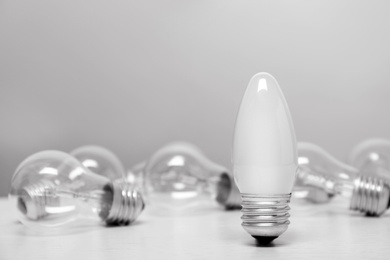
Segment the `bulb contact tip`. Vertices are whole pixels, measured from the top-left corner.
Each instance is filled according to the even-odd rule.
[[[243,215],[241,218],[243,222],[242,224],[243,228],[261,244],[268,244],[287,230],[289,223],[289,209],[290,209],[289,205],[291,194],[262,195],[241,193],[242,201],[242,211]]]
[[[106,225],[127,225],[135,221],[142,212],[145,207],[144,201],[142,195],[135,189],[134,189],[133,185],[125,181],[118,181],[112,183],[113,191],[113,199],[111,208],[108,215],[105,219]]]
[[[380,179],[373,178],[368,176],[361,176],[355,180],[355,185],[352,196],[350,205],[350,209],[358,211],[365,213],[370,216],[380,216],[389,208],[390,188],[388,183]]]

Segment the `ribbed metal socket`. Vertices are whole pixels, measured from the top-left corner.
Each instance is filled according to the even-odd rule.
[[[48,215],[45,209],[45,206],[50,205],[55,205],[57,198],[52,198],[54,197],[46,195],[56,186],[50,181],[46,180],[42,180],[42,181],[35,183],[29,185],[24,188],[18,198],[17,205],[19,210],[30,219],[34,220],[38,220]]]
[[[355,180],[355,185],[351,199],[350,209],[366,213],[368,215],[375,216],[379,216],[383,214],[389,207],[390,188],[388,183],[380,179],[373,178],[368,176],[361,176]]]
[[[230,175],[226,173],[222,173],[219,180],[217,184],[217,194],[216,201],[223,206],[228,210],[237,209],[241,209],[241,195],[236,184],[235,183],[234,179]]]
[[[290,208],[289,205],[291,194],[260,195],[256,194],[248,194],[242,193],[242,211],[243,215],[241,218],[243,222],[242,225],[244,229],[261,243],[265,240],[267,244],[279,236],[287,230],[289,223],[289,212]]]
[[[127,225],[135,221],[141,213],[145,206],[144,201],[141,194],[134,188],[132,184],[125,181],[116,181],[112,183],[113,191],[113,200],[111,208],[109,213],[105,221],[107,225]]]

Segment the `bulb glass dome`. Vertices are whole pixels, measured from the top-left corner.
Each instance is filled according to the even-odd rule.
[[[274,77],[267,73],[257,73],[250,81],[241,103],[236,122],[233,149],[233,160],[234,174],[238,187],[242,193],[263,194],[287,194],[291,192],[297,167],[296,137],[290,113],[287,104],[279,86]]]
[[[89,145],[80,147],[70,152],[70,154],[80,161],[83,166],[93,172],[99,175],[104,176],[108,178],[112,181],[125,178],[125,171],[123,166],[121,162],[115,154],[109,150],[105,148],[98,146]]]
[[[360,143],[352,150],[348,159],[348,163],[353,166],[360,170],[364,174],[370,176],[374,176],[390,180],[390,140],[379,138],[373,138],[365,140]]]
[[[68,154],[58,151],[44,151],[35,154],[24,160],[19,166],[13,176],[9,196],[10,201],[17,207],[18,217],[21,222],[29,226],[37,226],[54,227],[63,225],[72,222],[81,216],[99,221],[106,219],[112,206],[113,198],[113,192],[111,183],[108,178],[94,174],[83,166],[78,160]]]
[[[176,142],[167,145],[155,152],[147,162],[143,170],[144,178],[143,187],[148,199],[150,202],[168,209],[179,210],[195,207],[208,201],[210,196],[218,202],[226,200],[229,195],[231,180],[225,168],[213,162],[206,158],[199,148],[189,143],[181,142]]]

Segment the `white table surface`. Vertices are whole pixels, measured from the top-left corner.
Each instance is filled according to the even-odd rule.
[[[16,221],[12,213],[14,209],[9,205],[6,198],[0,198],[0,259],[141,259],[329,259],[333,257],[339,259],[390,259],[390,216],[389,212],[379,218],[365,217],[357,213],[346,210],[344,201],[337,199],[328,204],[314,205],[296,199],[291,204],[291,223],[288,230],[268,247],[258,246],[253,238],[241,228],[240,211],[224,211],[216,207],[206,206],[196,211],[183,212],[179,214],[167,213],[152,207],[147,208],[136,222],[132,226],[110,228],[102,226],[82,226],[69,228],[61,234],[37,234]]]

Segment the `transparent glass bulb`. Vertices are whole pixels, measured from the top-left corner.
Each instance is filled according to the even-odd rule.
[[[299,169],[297,175],[297,182],[303,185],[319,188],[331,195],[341,195],[350,199],[350,209],[360,211],[370,215],[380,215],[388,208],[389,202],[389,186],[383,180],[361,175],[358,169],[349,165],[343,163],[337,160],[319,146],[309,143],[302,143],[298,146],[299,156]]]
[[[390,179],[390,140],[378,138],[371,138],[363,141],[354,147],[349,156],[348,161],[349,164],[359,169],[362,173],[366,175],[378,177],[386,179]]]
[[[130,179],[137,179],[138,185],[142,186],[148,202],[167,209],[176,210],[183,210],[195,207],[207,201],[211,197],[220,204],[229,208],[233,208],[241,204],[235,200],[240,200],[239,194],[226,168],[213,162],[204,155],[199,148],[189,143],[183,142],[175,142],[167,145],[155,152],[146,163],[137,164],[130,173]]]
[[[146,195],[144,185],[145,181],[145,177],[144,170],[146,165],[146,161],[142,161],[142,162],[137,163],[128,170],[125,177],[126,181],[131,184],[139,190],[143,192],[144,198],[146,200],[148,200],[147,193]]]
[[[292,194],[294,198],[300,199],[304,199],[313,203],[326,203],[330,201],[334,196],[333,194],[329,194],[329,193],[319,188],[311,186],[305,185],[300,179],[296,179],[293,190]]]
[[[314,203],[324,203],[328,202],[333,198],[334,194],[329,193],[326,191],[324,189],[309,185],[306,185],[302,179],[300,178],[296,178],[295,181],[293,189],[293,194],[292,194],[294,198],[304,199]],[[298,142],[298,163],[299,165],[304,164],[302,165],[306,164],[307,160],[303,158],[300,157],[301,153],[305,154],[306,152],[306,145],[307,144]]]
[[[128,224],[136,219],[143,209],[143,201],[141,195],[120,183],[113,183],[106,177],[100,176],[87,169],[74,157],[66,153],[58,151],[44,151],[32,155],[23,161],[16,170],[12,179],[9,200],[18,208],[18,219],[27,226],[38,227],[59,227],[83,218],[98,222],[103,222],[110,225],[115,224]]]
[[[243,228],[261,243],[268,243],[280,235],[287,229],[289,222],[289,203],[296,173],[297,165],[296,138],[291,116],[283,94],[275,78],[267,73],[258,73],[252,77],[241,102],[236,121],[233,148],[233,169],[235,179],[242,196]]]
[[[121,162],[117,156],[109,150],[103,147],[90,145],[77,148],[70,152],[70,154],[80,161],[84,167],[97,174],[108,178],[112,181],[121,180],[125,179],[126,174],[123,166]]]

